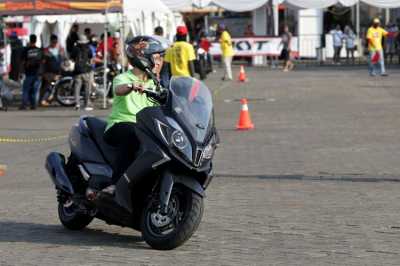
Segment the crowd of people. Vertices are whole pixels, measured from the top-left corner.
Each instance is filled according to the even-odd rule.
[[[381,32],[377,32],[380,43],[377,50],[382,51],[382,57],[391,65],[395,56],[398,56],[400,63],[400,42],[399,27],[396,23],[392,22],[383,27],[381,25],[381,21],[376,17],[373,21],[372,25],[365,34],[365,38],[361,39],[360,43],[357,42],[357,37],[354,31],[350,25],[346,25],[343,29],[340,25],[336,25],[334,29],[329,32],[332,36],[334,53],[333,60],[334,64],[342,64],[341,52],[344,46],[346,50],[346,64],[355,63],[354,53],[358,49],[357,45],[362,45],[365,51],[369,53],[371,50],[370,38],[372,37],[371,32],[371,28],[379,28]]]
[[[56,35],[51,35],[48,47],[38,47],[36,34],[30,35],[28,44],[24,47],[16,35],[10,39],[11,45],[11,57],[10,68],[1,72],[1,78],[18,81],[23,80],[22,87],[22,100],[19,110],[35,109],[39,106],[48,107],[54,99],[52,84],[62,76],[67,74],[73,76],[74,81],[75,109],[90,111],[94,109],[90,97],[93,93],[93,73],[97,66],[102,66],[105,53],[105,49],[107,45],[108,62],[127,66],[123,56],[118,32],[112,36],[108,32],[107,44],[103,35],[98,39],[96,35],[92,33],[91,28],[85,28],[81,34],[78,24],[73,24],[64,45],[60,44]],[[189,41],[187,26],[178,26],[174,43],[169,43],[163,58],[165,63],[160,75],[160,81],[163,86],[167,87],[171,76],[195,76],[198,71],[196,63],[196,51],[194,46],[202,48],[206,52],[209,69],[212,69],[212,58],[209,52],[211,45],[211,41],[203,31],[195,44]],[[232,80],[232,60],[234,52],[231,36],[223,24],[218,27],[218,38],[222,51],[222,61],[225,69],[222,80]],[[163,38],[164,33],[162,27],[156,27],[153,35]],[[0,54],[5,54],[0,48]],[[83,100],[81,105],[82,95]]]
[[[94,93],[94,71],[98,66],[102,66],[105,54],[108,54],[107,62],[123,65],[127,67],[126,58],[124,58],[119,33],[107,34],[107,41],[102,34],[99,39],[90,28],[86,28],[80,33],[79,24],[74,24],[69,33],[65,45],[60,44],[56,35],[51,35],[48,47],[37,47],[37,36],[30,34],[29,43],[24,47],[16,35],[12,34],[9,41],[11,45],[11,58],[8,69],[4,55],[6,48],[4,44],[0,42],[0,80],[7,79],[18,81],[22,79],[22,101],[19,109],[35,109],[40,105],[45,107],[50,105],[54,97],[52,84],[67,72],[74,80],[75,109],[93,110],[90,96]],[[215,38],[211,39],[203,30],[190,42],[189,37],[189,32],[186,26],[177,27],[174,43],[166,42],[167,46],[163,55],[164,64],[159,74],[162,86],[167,87],[171,76],[194,76],[199,73],[197,61],[199,48],[205,52],[209,70],[212,71],[213,60],[210,51],[213,41],[218,41],[221,49],[221,63],[224,69],[222,80],[229,81],[233,79],[232,70],[232,61],[235,53],[231,36],[228,29],[223,23],[217,26]],[[386,28],[381,28],[379,19],[375,19],[365,35],[366,48],[368,52],[369,68],[370,75],[387,75],[385,69],[385,59],[392,63],[394,55],[398,54],[400,59],[400,41],[399,28],[392,22]],[[358,41],[353,29],[348,24],[343,29],[338,24],[331,32],[334,51],[333,64],[342,64],[341,52],[344,45],[346,51],[346,62],[354,64]],[[281,54],[270,57],[272,63],[282,60],[282,68],[285,72],[290,71],[294,68],[291,45],[293,36],[288,26],[284,26],[282,31],[280,44]],[[164,32],[162,27],[156,27],[153,35],[163,39]],[[248,26],[245,31],[246,36],[255,37],[252,27]],[[107,45],[107,53],[104,52]]]
[[[79,33],[79,25],[74,24],[71,29],[64,46],[60,44],[57,35],[51,34],[48,47],[37,47],[37,36],[33,34],[29,36],[29,43],[24,47],[18,37],[14,34],[10,37],[11,57],[9,64],[7,64],[5,59],[1,60],[3,66],[8,65],[10,66],[1,68],[1,80],[7,79],[17,81],[23,80],[22,87],[22,100],[19,110],[25,110],[29,108],[33,110],[40,106],[49,106],[54,97],[51,86],[57,80],[63,75],[70,75],[74,78],[75,101],[77,110],[81,109],[80,103],[81,95],[85,95],[82,108],[88,111],[94,110],[90,100],[90,95],[92,95],[93,85],[93,72],[95,68],[102,65],[105,53],[105,39],[103,34],[99,41],[96,35],[92,33],[91,28],[86,28],[82,34]],[[120,43],[118,35],[112,36],[108,34],[107,42],[108,58],[109,62],[119,62],[121,58]],[[1,56],[4,56],[5,51],[0,49]],[[85,93],[80,93],[83,88]]]

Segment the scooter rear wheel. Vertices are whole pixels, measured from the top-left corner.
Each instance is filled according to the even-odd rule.
[[[77,205],[73,202],[71,198],[66,197],[65,199],[61,200],[60,199],[58,205],[58,209],[59,219],[60,221],[64,227],[70,230],[80,230],[85,228],[94,218],[94,217],[88,215],[82,212]]]

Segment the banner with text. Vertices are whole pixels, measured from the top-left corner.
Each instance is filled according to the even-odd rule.
[[[232,40],[235,52],[235,56],[279,56],[283,47],[281,43],[281,38],[275,37],[257,37],[253,38],[232,38]],[[298,37],[293,37],[291,41],[291,54],[294,58],[299,56],[298,45]],[[220,43],[213,42],[209,52],[213,55],[221,55]]]

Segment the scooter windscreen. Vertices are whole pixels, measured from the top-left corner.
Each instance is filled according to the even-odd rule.
[[[210,127],[211,126],[212,112],[213,107],[211,94],[208,88],[200,81],[190,77],[173,77],[170,83],[170,91],[173,95],[172,100],[172,110],[176,115],[185,125],[196,142],[202,144],[204,142]]]

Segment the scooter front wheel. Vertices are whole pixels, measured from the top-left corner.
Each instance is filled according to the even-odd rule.
[[[182,186],[176,186],[172,191],[169,202],[168,211],[166,215],[161,214],[159,200],[157,196],[151,198],[143,212],[141,223],[142,234],[144,239],[152,248],[160,250],[171,250],[181,245],[191,237],[198,227],[201,221],[204,207],[203,198],[187,188]]]
[[[85,228],[95,217],[88,215],[84,213],[80,210],[78,205],[76,205],[70,197],[63,197],[63,199],[58,201],[58,212],[60,221],[65,228],[72,230],[80,230]]]

